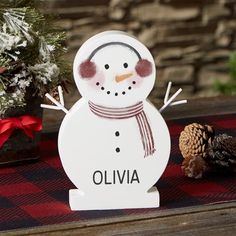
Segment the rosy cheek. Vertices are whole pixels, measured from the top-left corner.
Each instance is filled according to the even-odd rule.
[[[105,76],[102,71],[98,71],[100,72],[97,72],[95,76],[90,80],[88,82],[90,87],[96,90],[100,90],[101,86],[103,85],[105,80]]]

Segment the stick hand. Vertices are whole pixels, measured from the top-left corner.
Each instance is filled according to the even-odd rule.
[[[55,99],[48,93],[45,94],[45,95],[51,102],[55,104],[56,105],[53,105],[41,104],[42,109],[43,108],[57,110],[61,110],[65,112],[67,115],[68,111],[64,106],[64,100],[62,88],[61,86],[58,86],[59,100],[61,102],[59,102]]]

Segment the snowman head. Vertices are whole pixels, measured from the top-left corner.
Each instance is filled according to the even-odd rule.
[[[133,105],[146,99],[154,85],[156,74],[154,59],[148,49],[140,42],[136,39],[127,35],[126,33],[118,31],[108,31],[96,35],[86,41],[78,51],[74,61],[73,73],[76,84],[81,95],[87,100],[99,105],[114,107],[124,107]]]

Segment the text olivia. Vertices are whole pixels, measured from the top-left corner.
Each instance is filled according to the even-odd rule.
[[[96,170],[93,174],[93,183],[97,185],[106,184],[104,185],[117,184],[127,184],[140,183],[140,182],[137,170],[133,169],[135,170],[102,170],[104,171]]]

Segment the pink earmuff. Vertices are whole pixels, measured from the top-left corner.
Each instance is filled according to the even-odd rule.
[[[139,76],[144,77],[145,77],[151,74],[152,72],[152,66],[151,62],[146,59],[140,59],[137,64],[135,68],[136,71]]]
[[[96,73],[96,66],[94,62],[87,60],[83,62],[82,62],[79,67],[79,73],[83,79],[91,79]]]

